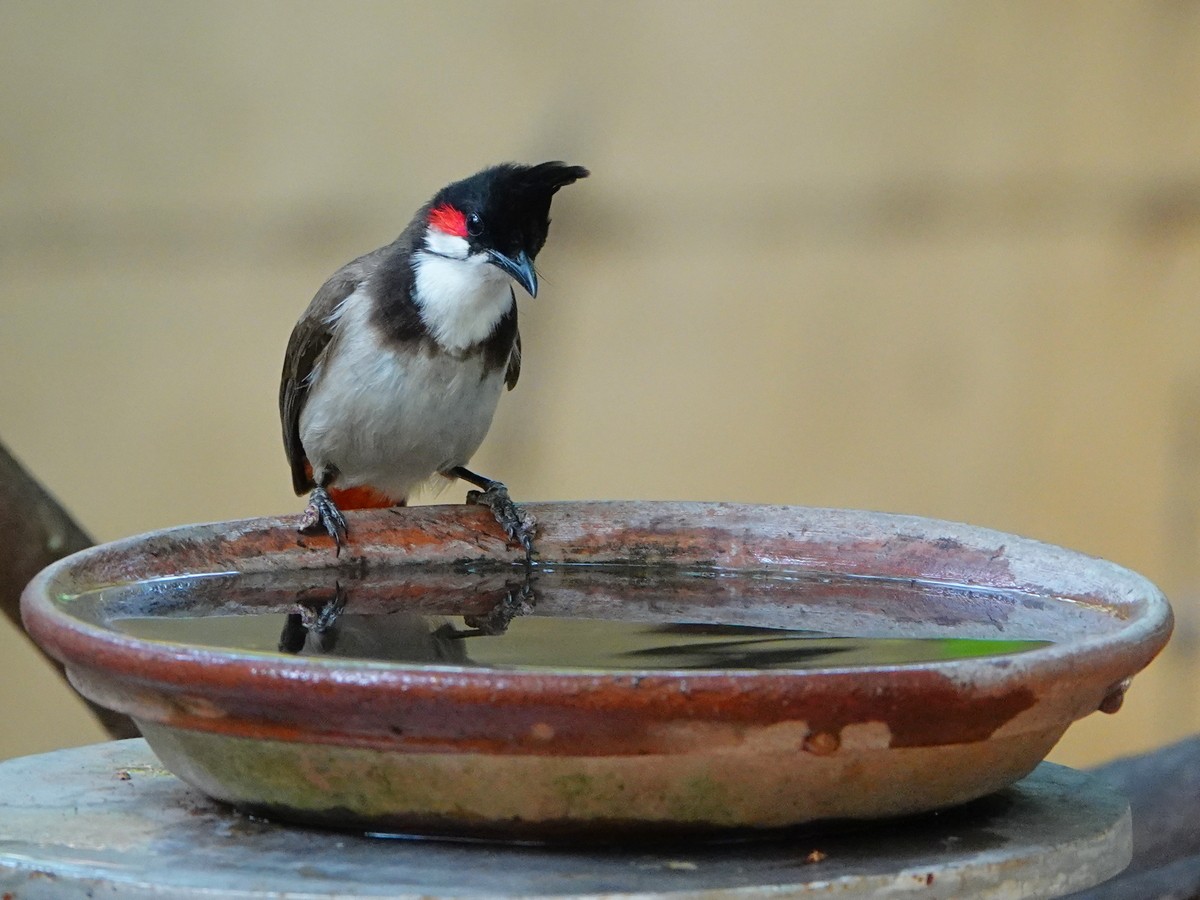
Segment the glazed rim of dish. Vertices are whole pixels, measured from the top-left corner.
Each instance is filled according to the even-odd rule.
[[[448,505],[350,514],[351,543],[335,558],[328,537],[297,535],[293,518],[264,518],[172,528],[91,548],[52,564],[28,585],[22,599],[24,621],[32,639],[65,664],[74,684],[93,700],[139,719],[227,734],[432,749],[468,746],[480,751],[564,752],[582,729],[589,733],[589,752],[604,752],[596,742],[596,713],[613,728],[616,715],[628,734],[652,719],[706,719],[748,725],[805,718],[814,732],[885,718],[892,731],[891,746],[925,746],[983,740],[1020,715],[1023,730],[1072,721],[1099,708],[1115,711],[1130,677],[1150,662],[1169,638],[1173,617],[1164,596],[1144,577],[1104,560],[993,530],[917,517],[861,511],[711,503],[612,502],[529,504],[539,523],[536,565],[687,567],[739,572],[802,572],[903,579],[1033,595],[1064,611],[1061,634],[1047,635],[1054,643],[1013,655],[846,669],[663,671],[519,671],[260,654],[142,640],[73,615],[70,597],[106,585],[186,575],[310,570],[361,573],[375,567],[519,566],[522,556],[506,543],[485,509]],[[622,744],[622,752],[650,752],[663,738]],[[535,738],[550,709],[554,741]],[[405,708],[405,734],[392,723],[397,703]]]

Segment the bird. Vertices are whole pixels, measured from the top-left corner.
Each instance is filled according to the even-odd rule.
[[[395,240],[342,266],[322,285],[293,328],[285,353],[279,395],[283,441],[296,494],[309,496],[297,530],[310,534],[328,533],[339,555],[350,530],[342,510],[404,506],[419,487],[439,479],[460,479],[474,486],[466,501],[487,506],[510,540],[521,545],[530,559],[537,522],[513,502],[504,483],[466,468],[485,437],[504,389],[513,390],[521,372],[522,352],[515,287],[536,298],[539,280],[533,263],[547,240],[551,200],[558,190],[590,175],[585,167],[551,161],[533,165],[507,163],[491,166],[444,187],[425,203]]]

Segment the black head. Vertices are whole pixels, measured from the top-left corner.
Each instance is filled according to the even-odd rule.
[[[553,195],[561,188],[587,176],[586,168],[556,162],[547,162],[534,166],[502,163],[442,188],[429,204],[431,223],[449,225],[458,236],[467,238],[473,250],[495,250],[511,256],[522,250],[533,259],[545,243],[549,224],[549,211]],[[462,222],[458,222],[454,212],[462,213]]]
[[[553,195],[561,188],[587,176],[587,169],[554,161],[535,165],[503,164],[488,168],[442,189],[423,210],[431,235],[465,239],[469,254],[487,253],[495,264],[522,283],[531,294],[537,291],[531,263],[545,243],[550,222],[549,211]]]

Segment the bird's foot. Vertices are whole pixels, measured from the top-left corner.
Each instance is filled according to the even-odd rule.
[[[320,652],[328,652],[337,638],[335,628],[347,602],[347,594],[340,582],[336,582],[332,596],[324,589],[301,592],[293,609],[288,613],[278,644],[280,652],[295,654],[301,653],[307,646]]]
[[[317,487],[310,495],[308,504],[301,518],[298,531],[308,534],[317,533],[323,530],[333,538],[336,548],[336,554],[340,556],[340,551],[348,530],[347,524],[342,514],[324,488]]]
[[[347,600],[347,591],[336,581],[333,596],[306,597],[297,604],[304,626],[309,632],[322,633],[331,629],[344,611]]]
[[[475,634],[493,636],[505,633],[513,618],[533,612],[536,595],[531,583],[527,579],[524,583],[508,590],[504,598],[485,614],[479,615],[464,615],[464,624],[475,630]]]
[[[520,508],[510,497],[506,486],[500,482],[492,481],[484,491],[474,490],[468,492],[466,498],[467,503],[485,506],[490,509],[493,515],[511,541],[520,544],[525,550],[527,559],[531,556],[533,548],[533,540],[537,525],[533,516]]]

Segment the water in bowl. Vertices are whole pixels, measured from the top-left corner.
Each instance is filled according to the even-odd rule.
[[[812,575],[800,576],[561,566],[553,569],[479,572],[398,568],[368,573],[260,575],[228,573],[122,584],[63,599],[100,625],[144,640],[249,652],[431,666],[483,667],[510,670],[681,671],[776,670],[888,666],[1017,653],[1047,645],[1038,627],[1039,598],[1026,594],[915,581]]]

